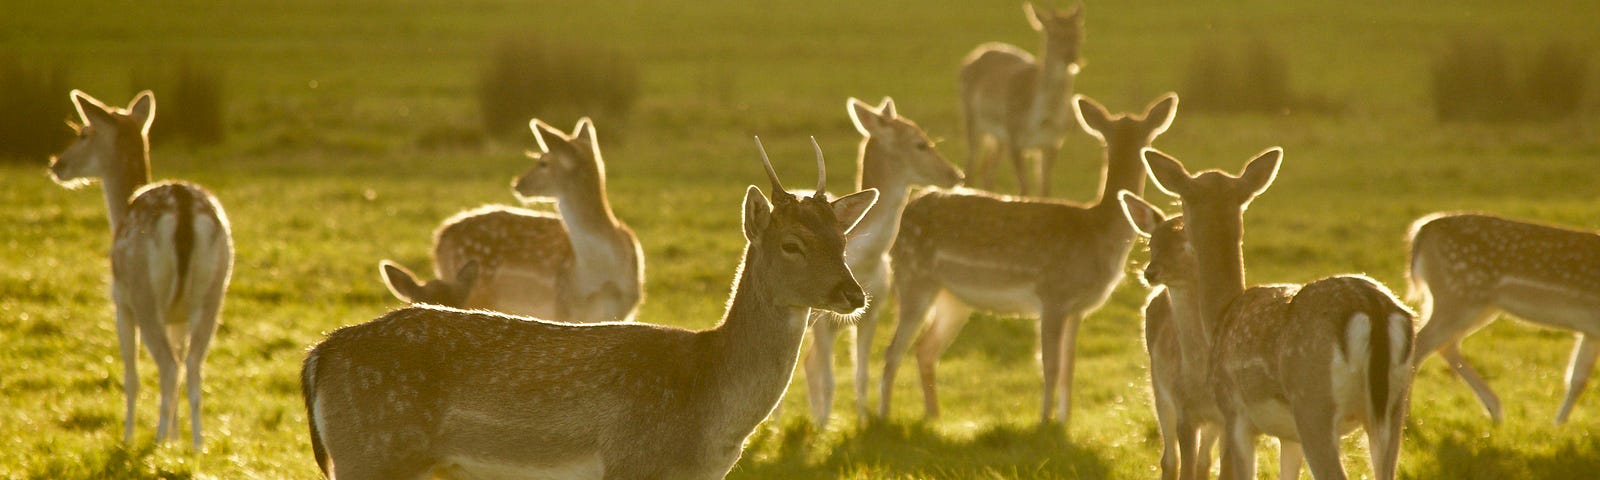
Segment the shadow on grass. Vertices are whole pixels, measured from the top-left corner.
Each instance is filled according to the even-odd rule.
[[[1479,437],[1481,428],[1490,428],[1486,425],[1462,425],[1460,429],[1451,429],[1451,433],[1430,438],[1409,438],[1403,448],[1416,451],[1427,450],[1433,458],[1412,471],[1419,478],[1444,478],[1464,480],[1522,478],[1545,479],[1564,479],[1595,478],[1596,472],[1600,472],[1600,436],[1586,435],[1563,439],[1551,438],[1549,443],[1521,445],[1510,447],[1492,442],[1486,437]]]
[[[997,426],[982,430],[968,438],[956,438],[942,434],[925,423],[900,424],[877,422],[851,431],[819,433],[807,421],[788,422],[781,430],[765,428],[756,434],[746,451],[746,456],[728,478],[834,478],[855,475],[880,478],[1105,478],[1110,469],[1104,454],[1093,447],[1074,444],[1068,439],[1061,426],[1054,424],[1035,427]]]
[[[135,446],[124,446],[119,444],[107,446],[95,451],[86,452],[81,458],[57,458],[29,473],[28,478],[37,480],[50,479],[124,479],[141,480],[150,479],[173,480],[185,480],[193,478],[193,473],[188,470],[189,464],[177,464],[178,470],[172,470],[172,466],[156,460],[156,445],[148,442]]]

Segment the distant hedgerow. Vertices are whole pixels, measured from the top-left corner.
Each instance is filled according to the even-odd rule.
[[[1432,67],[1433,105],[1437,118],[1442,121],[1500,121],[1526,119],[1557,119],[1567,117],[1579,111],[1586,91],[1589,72],[1587,56],[1566,43],[1552,42],[1533,56],[1520,77],[1513,74],[1512,55],[1500,38],[1486,34],[1463,34],[1455,36],[1434,59]]]
[[[553,42],[536,35],[503,39],[495,45],[480,78],[478,94],[485,131],[498,135],[525,132],[528,119],[537,117],[558,125],[572,124],[580,116],[589,116],[606,125],[624,124],[638,96],[640,75],[636,61],[616,50],[578,42]],[[616,131],[616,127],[608,127],[608,131]]]
[[[201,145],[218,144],[225,138],[225,103],[223,96],[224,77],[220,70],[183,59],[166,71],[137,67],[129,74],[135,91],[149,89],[155,93],[157,104],[157,120],[152,124],[150,134],[152,143],[161,143],[179,139]]]
[[[1186,107],[1202,111],[1240,113],[1286,113],[1296,110],[1309,110],[1323,112],[1336,111],[1339,107],[1325,97],[1296,94],[1290,87],[1289,64],[1285,55],[1270,43],[1257,38],[1239,47],[1234,54],[1224,42],[1208,41],[1197,44],[1184,75],[1180,92]]]
[[[67,85],[65,70],[59,65],[46,69],[35,70],[26,67],[16,58],[0,54],[0,112],[6,112],[0,118],[0,159],[21,162],[41,161],[44,157],[60,152],[73,135],[64,122],[77,117],[67,96],[70,89]]]

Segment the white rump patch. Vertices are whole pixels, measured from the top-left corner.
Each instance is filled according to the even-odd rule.
[[[1391,369],[1409,364],[1409,356],[1405,355],[1406,342],[1404,340],[1407,336],[1409,327],[1408,316],[1398,313],[1392,313],[1388,318],[1388,327],[1390,354],[1389,363]]]

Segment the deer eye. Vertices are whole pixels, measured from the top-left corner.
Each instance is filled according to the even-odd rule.
[[[781,248],[784,253],[790,254],[797,255],[801,253],[801,248],[798,242],[791,241],[787,241],[781,244]]]

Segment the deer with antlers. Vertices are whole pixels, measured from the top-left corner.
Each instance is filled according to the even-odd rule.
[[[935,366],[975,308],[998,313],[1030,315],[1039,318],[1043,388],[1041,421],[1049,421],[1058,408],[1064,422],[1068,419],[1076,333],[1082,318],[1103,304],[1120,281],[1135,237],[1115,196],[1119,190],[1142,192],[1146,173],[1138,153],[1169,127],[1175,115],[1178,97],[1169,93],[1150,104],[1142,115],[1110,115],[1100,104],[1080,95],[1074,103],[1080,125],[1105,144],[1106,161],[1099,203],[1087,206],[1052,200],[1001,196],[970,190],[932,191],[908,202],[892,252],[893,273],[899,308],[899,323],[887,349],[881,386],[879,415],[888,416],[894,379],[900,360],[914,337],[927,417],[938,416]]]
[[[634,233],[613,214],[605,190],[605,169],[592,120],[584,117],[570,136],[535,118],[529,122],[541,151],[529,153],[536,165],[513,182],[513,191],[525,202],[553,200],[561,215],[504,206],[487,206],[462,212],[446,220],[434,234],[436,280],[421,282],[411,272],[393,261],[381,261],[380,272],[391,291],[402,300],[461,308],[491,310],[561,322],[584,323],[632,320],[643,300],[644,257]]]
[[[1211,327],[1210,384],[1222,422],[1222,479],[1255,478],[1255,438],[1264,433],[1282,441],[1286,464],[1298,465],[1299,451],[1317,480],[1346,479],[1340,460],[1339,438],[1358,426],[1366,430],[1374,475],[1382,480],[1394,478],[1412,379],[1413,314],[1381,284],[1360,275],[1333,276],[1302,285],[1264,285],[1245,289],[1242,255],[1242,215],[1249,203],[1274,181],[1283,151],[1273,147],[1249,162],[1239,177],[1212,170],[1192,175],[1176,160],[1150,148],[1143,153],[1158,187],[1182,200],[1184,228],[1196,259],[1201,324]]]
[[[111,249],[112,287],[121,357],[124,369],[125,442],[132,442],[139,380],[137,374],[138,343],[141,337],[159,370],[160,400],[157,441],[177,439],[177,388],[180,376],[185,376],[191,423],[192,444],[197,450],[203,446],[201,404],[203,363],[219,321],[220,307],[232,271],[233,247],[228,219],[218,199],[202,187],[185,182],[167,181],[151,183],[149,168],[149,130],[155,115],[155,99],[151,91],[140,92],[126,109],[109,107],[81,91],[73,90],[70,95],[79,114],[78,137],[59,155],[51,159],[50,172],[55,181],[69,188],[78,188],[98,178],[102,183],[113,239]]]
[[[988,43],[979,46],[963,59],[959,81],[969,152],[968,174],[982,189],[993,190],[996,159],[1003,153],[1011,158],[1021,195],[1049,196],[1053,163],[1067,134],[1074,129],[1071,101],[1075,76],[1080,68],[1080,51],[1083,39],[1083,8],[1081,4],[1066,12],[1034,7],[1032,3],[1024,3],[1024,11],[1031,26],[1043,35],[1043,44],[1038,58],[1015,46],[1003,43]]]
[[[564,324],[487,312],[416,306],[396,310],[370,322],[339,329],[310,351],[303,366],[302,383],[314,455],[324,474],[344,480],[422,478],[437,473],[466,478],[722,478],[739,458],[745,439],[776,405],[791,379],[811,308],[847,313],[864,308],[866,297],[844,262],[845,236],[878,197],[872,189],[829,201],[825,195],[821,150],[817,148],[819,175],[816,193],[803,199],[785,191],[762,151],[773,193],[770,203],[754,185],[746,189],[742,230],[748,242],[723,320],[704,332],[635,323]]]
[[[1416,362],[1437,351],[1473,390],[1495,423],[1502,421],[1501,401],[1465,359],[1459,350],[1461,340],[1491,322],[1502,311],[1541,325],[1576,332],[1577,340],[1566,373],[1567,391],[1554,422],[1564,424],[1586,385],[1600,349],[1600,234],[1480,214],[1441,213],[1425,216],[1414,223],[1408,238],[1411,247],[1408,268],[1411,296],[1420,301],[1424,325],[1417,335]]]

